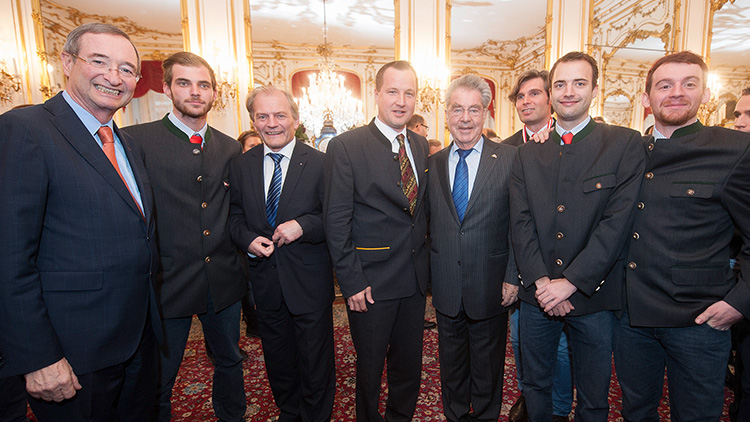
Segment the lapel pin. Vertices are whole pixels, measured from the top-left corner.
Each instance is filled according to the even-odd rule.
[[[493,158],[497,158],[497,155],[493,153],[492,155],[491,153],[491,157]]]
[[[427,167],[424,171],[424,172],[428,172],[429,169]]]

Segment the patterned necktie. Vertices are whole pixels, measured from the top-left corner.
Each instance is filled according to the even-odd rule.
[[[463,222],[464,217],[468,202],[468,166],[465,159],[470,154],[472,150],[466,150],[458,149],[459,160],[456,166],[452,195],[457,214],[460,222]]]
[[[282,173],[280,163],[284,155],[277,153],[269,153],[268,155],[274,160],[274,169],[272,179],[269,186],[266,203],[266,212],[268,221],[273,228],[276,224],[276,218],[281,191],[282,183]]]
[[[190,142],[193,144],[199,144],[202,150],[203,148],[203,139],[200,134],[196,133],[190,137]]]
[[[562,135],[562,140],[565,145],[568,145],[572,143],[573,136],[572,132],[567,132]]]
[[[400,133],[396,138],[399,144],[399,150],[398,154],[399,158],[401,177],[401,184],[402,190],[409,201],[410,211],[413,214],[415,208],[418,189],[416,178],[405,148],[404,135]]]
[[[101,126],[97,132],[99,137],[102,142],[102,147],[103,151],[115,169],[125,185],[143,217],[143,213],[138,202],[133,195],[119,168],[116,156],[113,134],[111,128],[107,126]]]

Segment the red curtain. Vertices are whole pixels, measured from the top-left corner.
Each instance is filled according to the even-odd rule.
[[[141,72],[142,76],[135,87],[134,98],[138,98],[146,95],[149,90],[152,90],[159,93],[163,93],[163,76],[162,61],[141,61]]]

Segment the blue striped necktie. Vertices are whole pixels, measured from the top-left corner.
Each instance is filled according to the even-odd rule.
[[[458,149],[459,160],[456,166],[452,195],[457,214],[460,222],[463,222],[464,217],[468,202],[468,166],[466,162],[466,157],[470,154],[472,150],[466,150]]]
[[[274,169],[272,179],[268,191],[266,203],[266,212],[268,221],[272,227],[275,227],[277,213],[282,184],[282,173],[280,163],[284,155],[277,153],[267,153],[274,160]]]

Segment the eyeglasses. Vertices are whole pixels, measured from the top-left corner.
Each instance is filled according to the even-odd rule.
[[[468,110],[469,115],[473,117],[477,117],[480,116],[483,111],[483,109],[475,107],[471,107],[467,110],[461,107],[454,107],[449,110],[449,112],[452,116],[456,117],[463,116],[466,110],[467,112]]]
[[[423,124],[418,124],[421,126],[425,128],[425,130],[428,130],[429,132],[429,126],[426,125],[422,123]]]
[[[134,69],[128,65],[122,65],[117,68],[111,68],[109,62],[98,58],[92,59],[86,59],[76,54],[70,53],[74,57],[95,68],[100,70],[103,73],[107,73],[112,70],[117,70],[121,78],[126,79],[132,79],[134,78],[137,82],[142,76]]]

